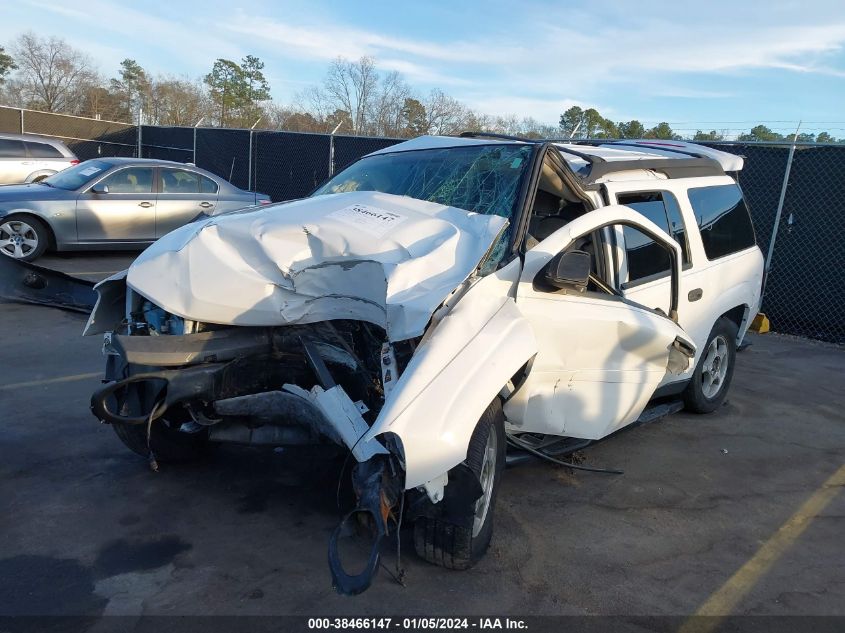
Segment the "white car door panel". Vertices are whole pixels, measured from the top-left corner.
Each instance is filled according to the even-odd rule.
[[[603,185],[612,204],[618,201],[621,194],[658,191],[671,193],[677,201],[684,226],[690,262],[682,267],[679,289],[678,308],[679,323],[694,341],[702,348],[717,318],[734,307],[746,303],[751,296],[755,304],[759,301],[760,255],[757,248],[710,262],[705,255],[698,230],[696,217],[686,192],[692,183],[680,180],[636,183],[626,182],[610,182]],[[668,277],[623,288],[624,297],[649,307],[661,307],[666,303],[670,290]],[[707,186],[732,184],[733,180],[727,176],[694,179],[694,186]],[[620,279],[624,280],[627,270],[624,248],[617,248]],[[686,373],[679,375],[667,375],[663,384],[689,378],[695,367],[692,363]],[[749,311],[757,309],[754,305],[749,307]]]
[[[533,326],[539,350],[526,381],[506,404],[505,411],[512,430],[593,439],[603,437],[636,420],[666,374],[670,353],[677,338],[694,348],[683,330],[669,318],[620,297],[596,292],[559,291],[550,293],[534,286],[534,280],[549,260],[576,239],[611,224],[627,224],[652,233],[670,248],[678,249],[671,238],[646,219],[630,209],[616,206],[597,210],[580,217],[550,236],[526,254],[525,263],[517,292],[517,306]]]

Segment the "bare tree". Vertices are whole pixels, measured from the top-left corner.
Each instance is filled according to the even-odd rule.
[[[367,133],[375,135],[396,137],[400,136],[404,127],[403,110],[406,100],[411,97],[411,89],[396,70],[387,74],[379,83],[374,97],[371,101],[371,108]]]
[[[81,96],[98,82],[96,76],[92,70],[89,58],[69,45],[62,39],[54,37],[40,38],[31,31],[22,35],[16,40],[14,48],[15,60],[19,68],[20,94],[26,106],[51,112],[76,112]]]
[[[150,83],[148,101],[150,109],[145,118],[149,123],[161,125],[193,125],[203,117],[210,119],[214,110],[213,105],[203,85],[198,82],[186,78],[164,77],[160,76]]]
[[[426,101],[425,106],[428,117],[428,130],[429,134],[444,135],[456,134],[467,128],[471,113],[462,103],[439,90],[433,90]]]
[[[354,62],[339,57],[332,62],[324,83],[324,88],[329,100],[335,108],[349,113],[355,135],[364,132],[368,114],[372,109],[372,100],[376,91],[378,83],[378,78],[373,59],[365,56]]]
[[[290,108],[294,113],[307,114],[310,118],[309,125],[316,124],[319,129],[298,130],[301,131],[308,131],[323,132],[330,131],[334,128],[328,128],[328,124],[327,120],[336,109],[333,101],[329,94],[321,87],[316,85],[309,87],[295,96],[294,102]],[[304,120],[297,117],[294,121],[304,122]],[[352,132],[351,127],[345,131]]]

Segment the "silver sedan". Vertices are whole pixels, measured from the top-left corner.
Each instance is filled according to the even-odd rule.
[[[265,195],[242,190],[215,175],[191,165],[159,160],[128,158],[105,158],[86,161],[33,184],[0,186],[0,254],[30,262],[49,248],[59,251],[140,249],[167,233],[203,215],[209,216],[258,204],[267,204],[271,199]]]

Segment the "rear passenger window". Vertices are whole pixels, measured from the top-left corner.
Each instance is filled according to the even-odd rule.
[[[200,189],[201,193],[209,193],[213,194],[218,192],[218,187],[217,183],[213,180],[205,176],[199,175],[200,183]]]
[[[657,275],[663,273],[668,274],[671,270],[669,253],[660,245],[636,228],[624,226],[623,230],[628,270],[628,276],[627,283],[635,282],[641,279]]]
[[[199,189],[198,174],[187,170],[171,169],[162,169],[160,173],[161,181],[161,193],[172,194],[198,193]]]
[[[26,142],[25,145],[29,156],[33,158],[62,158],[63,156],[59,150],[49,144],[34,142]]]
[[[734,184],[707,187],[691,188],[688,193],[691,205],[695,213],[700,230],[705,253],[708,259],[713,260],[754,246],[756,242],[752,222],[738,186]]]
[[[618,202],[637,211],[656,224],[674,238],[681,248],[683,264],[689,263],[690,260],[685,228],[677,198],[670,192],[664,191],[621,193],[617,196]]]
[[[23,142],[18,140],[6,139],[0,139],[0,158],[25,158],[26,154]]]

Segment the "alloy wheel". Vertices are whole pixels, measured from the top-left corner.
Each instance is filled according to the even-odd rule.
[[[702,386],[702,391],[705,397],[712,400],[718,395],[724,384],[728,369],[729,360],[728,343],[724,336],[718,335],[710,343],[702,361],[702,370],[701,374]]]
[[[5,255],[14,258],[23,258],[38,247],[39,238],[34,228],[29,224],[23,221],[17,220],[10,220],[0,225],[0,251]]]
[[[484,450],[484,455],[479,476],[479,481],[482,488],[482,495],[476,502],[472,533],[473,538],[479,534],[485,522],[486,516],[490,508],[495,480],[498,452],[498,438],[495,428],[491,427]]]

